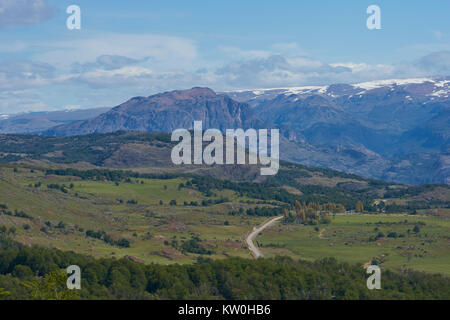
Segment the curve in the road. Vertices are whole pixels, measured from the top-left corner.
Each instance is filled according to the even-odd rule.
[[[270,220],[264,224],[262,226],[258,227],[247,236],[245,240],[252,255],[255,259],[256,259],[263,256],[263,254],[262,253],[254,242],[254,240],[258,234],[275,223],[277,221],[283,218],[283,216],[279,216]]]

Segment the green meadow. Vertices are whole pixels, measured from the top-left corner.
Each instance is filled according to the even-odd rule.
[[[263,221],[264,217],[232,216],[227,213],[240,208],[254,207],[258,201],[236,195],[234,191],[228,190],[216,191],[214,196],[206,197],[196,190],[180,186],[187,179],[133,179],[129,182],[92,181],[84,180],[74,177],[47,176],[39,170],[20,169],[16,172],[9,168],[1,168],[0,192],[0,203],[7,205],[9,210],[23,211],[33,219],[0,214],[0,226],[15,227],[14,239],[27,244],[36,244],[88,254],[97,257],[119,257],[128,256],[138,261],[148,263],[152,262],[166,264],[195,262],[198,257],[217,259],[235,256],[250,257],[241,239],[252,227]],[[97,239],[85,236],[87,230],[104,231],[114,239],[127,239],[131,244],[129,248],[116,247]],[[207,254],[183,253],[174,244],[180,245],[194,237],[200,240],[199,245],[211,252]],[[202,201],[211,199],[216,200],[226,198],[225,203],[202,205]],[[66,185],[66,192],[48,186],[50,185]],[[34,186],[40,182],[39,188]]]
[[[374,214],[361,214],[357,215],[336,215],[328,225],[308,226],[279,224],[264,232],[258,239],[267,257],[283,254],[306,260],[313,260],[324,257],[333,257],[343,262],[358,263],[362,265],[373,262],[384,267],[400,269],[409,268],[423,271],[450,274],[450,220],[446,217],[438,217],[426,215],[412,215],[400,214],[396,215]],[[414,233],[414,226],[419,228]]]
[[[77,177],[46,175],[44,171],[25,168],[0,167],[0,204],[5,204],[11,214],[0,214],[0,226],[15,230],[10,235],[13,239],[28,245],[36,244],[90,255],[96,257],[127,257],[139,262],[167,264],[180,263],[193,263],[200,259],[221,259],[229,257],[251,258],[243,239],[253,227],[267,221],[267,217],[249,216],[245,214],[232,215],[228,213],[264,205],[261,200],[249,198],[232,190],[212,190],[212,195],[208,196],[195,189],[187,186],[188,178],[158,179],[131,179],[116,183],[111,181],[83,180]],[[326,257],[334,257],[340,261],[365,265],[373,262],[387,268],[403,269],[408,268],[430,272],[450,274],[450,220],[448,215],[434,215],[426,210],[415,215],[399,214],[375,214],[337,215],[331,218],[331,223],[312,226],[279,223],[261,233],[256,239],[266,257],[285,255],[295,258],[312,261]],[[113,241],[126,240],[130,246],[121,246],[85,234],[89,230],[95,232],[105,232]],[[215,201],[223,199],[217,203],[201,204],[209,200]],[[26,216],[18,215],[13,212],[24,212]]]

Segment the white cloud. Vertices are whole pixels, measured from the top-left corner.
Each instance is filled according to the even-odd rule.
[[[288,42],[290,43],[277,43],[270,46],[270,51],[274,54],[283,55],[288,57],[295,56],[303,56],[307,54],[298,44],[299,43],[292,42]]]
[[[28,47],[28,46],[25,42],[19,41],[8,42],[4,41],[6,42],[0,43],[0,52],[5,53],[10,53],[21,52],[25,51]]]
[[[369,65],[365,63],[357,63],[347,62],[345,63],[331,63],[330,65],[334,67],[344,67],[348,68],[352,70],[352,72],[355,72],[367,70],[368,67],[369,69]]]
[[[229,59],[237,60],[244,59],[266,59],[272,56],[277,55],[281,55],[287,57],[292,57],[304,55],[305,53],[297,43],[291,43],[276,43],[272,45],[266,50],[248,50],[233,46],[219,46],[218,49],[219,52]]]
[[[197,48],[194,42],[188,39],[177,37],[154,35],[122,34],[89,34],[78,39],[44,43],[40,43],[41,46],[46,48],[46,52],[35,56],[34,59],[53,64],[61,68],[67,68],[72,65],[78,63],[82,64],[94,61],[100,56],[106,55],[127,57],[133,59],[143,59],[148,58],[156,65],[162,68],[172,68],[189,67],[198,56]]]
[[[13,90],[20,90],[28,88],[40,87],[51,83],[55,70],[51,65],[44,63],[25,60],[10,60],[0,63],[0,91]]]
[[[435,74],[442,75],[446,76],[450,74],[450,51],[438,51],[440,52],[435,52],[427,55],[418,60],[415,64],[415,66],[426,72],[430,74]]]
[[[31,60],[9,61],[0,62],[0,111],[4,112],[13,106],[19,111],[61,105],[78,105],[85,107],[115,105],[130,97],[138,95],[149,95],[157,92],[201,86],[207,86],[219,91],[227,90],[328,84],[337,83],[352,83],[393,78],[417,77],[450,74],[450,51],[444,50],[427,55],[416,61],[400,64],[370,64],[359,61],[326,62],[306,55],[296,43],[274,44],[266,50],[245,50],[235,47],[222,47],[218,49],[226,58],[228,62],[218,67],[205,67],[207,63],[198,52],[195,42],[183,38],[149,35],[115,35],[107,34],[100,37],[91,35],[74,41],[50,42],[44,45],[48,50],[35,57],[39,62]],[[22,92],[23,98],[12,92]]]
[[[148,61],[148,57],[139,60],[123,56],[113,55],[102,55],[97,57],[96,61],[92,63],[85,63],[83,64],[77,63],[73,65],[73,72],[80,72],[92,70],[97,69],[110,70],[114,70],[122,68],[126,66],[139,64]]]
[[[326,83],[332,78],[336,78],[336,74],[351,72],[351,69],[341,66],[334,66],[313,58],[302,56],[289,57],[287,58],[280,55],[272,55],[267,58],[253,59],[242,61],[233,62],[224,66],[216,71],[217,75],[221,76],[222,80],[227,88],[247,88],[262,87],[293,86],[306,84],[310,81],[317,85],[317,82]]]
[[[0,28],[15,26],[30,25],[38,24],[52,18],[55,10],[44,0],[0,0]]]
[[[433,32],[433,36],[438,40],[442,40],[446,37],[445,33],[444,33],[440,31],[436,30],[434,31]]]
[[[239,59],[249,59],[268,58],[268,57],[273,54],[269,51],[267,50],[244,50],[238,47],[232,46],[220,46],[219,45],[218,50],[221,54],[225,55],[226,58]]]
[[[49,107],[42,101],[42,97],[38,94],[30,90],[17,90],[13,91],[0,92],[0,113],[7,114],[14,114],[19,112],[32,111],[41,111]]]

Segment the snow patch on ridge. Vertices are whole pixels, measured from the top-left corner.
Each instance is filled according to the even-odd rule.
[[[382,87],[391,86],[395,85],[398,86],[410,84],[421,84],[426,82],[430,82],[435,83],[434,79],[428,78],[411,78],[409,79],[395,79],[383,80],[364,82],[356,84],[353,84],[354,87],[361,88],[366,90],[370,90]]]
[[[439,80],[427,77],[422,78],[394,79],[370,81],[352,84],[350,86],[357,90],[361,88],[361,91],[351,95],[360,95],[374,89],[385,87],[390,87],[391,91],[394,90],[394,87],[414,84],[423,84],[428,83],[433,84],[435,88],[432,93],[429,93],[428,96],[443,97],[447,97],[450,93],[450,80]],[[249,90],[240,90],[230,91],[233,93],[250,93],[254,95],[253,99],[263,96],[267,94],[273,95],[273,94],[277,95],[282,94],[286,95],[317,94],[324,94],[332,97],[336,97],[340,95],[339,93],[329,91],[330,85],[324,86],[306,86],[290,87],[268,88],[264,88]]]

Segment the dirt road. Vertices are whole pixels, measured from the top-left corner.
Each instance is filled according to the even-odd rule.
[[[258,227],[247,236],[245,240],[252,255],[255,259],[256,259],[263,256],[263,255],[259,249],[254,243],[254,240],[257,235],[265,229],[269,227],[275,223],[277,221],[283,218],[283,216],[279,216],[274,218],[262,225],[262,226]]]

